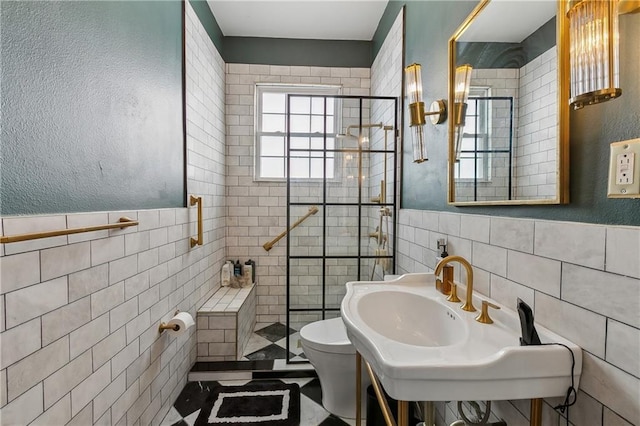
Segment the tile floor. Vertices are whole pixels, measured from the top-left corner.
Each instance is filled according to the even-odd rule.
[[[306,361],[307,359],[304,354],[300,342],[300,336],[298,331],[292,328],[287,329],[286,326],[280,323],[274,323],[266,326],[262,325],[257,326],[246,347],[243,356],[240,360],[249,360],[284,359],[288,358],[293,361]],[[286,346],[287,337],[289,340],[289,353],[287,353]]]
[[[267,324],[257,326],[245,349],[242,361],[248,361],[277,360],[282,368],[288,355],[290,360],[301,361],[307,361],[300,344],[299,332],[280,323]],[[173,406],[164,418],[161,426],[193,426],[211,387],[216,385],[241,386],[254,379],[228,380],[188,382]],[[302,378],[284,378],[276,379],[286,383],[297,383],[301,389],[300,411],[301,409],[300,426],[338,426],[355,425],[355,419],[344,419],[331,414],[322,407],[321,399],[322,395],[319,380],[313,376]],[[310,364],[289,364],[286,366],[297,369],[303,366],[311,368]],[[287,353],[286,344],[288,338],[290,343],[289,353]]]
[[[189,382],[185,387],[164,419],[160,426],[193,426],[197,418],[201,408],[211,388],[216,385],[239,386],[246,384],[252,380],[232,380],[228,381],[208,382]],[[279,380],[285,383],[297,383],[301,388],[300,403],[300,426],[355,426],[355,420],[340,418],[326,411],[321,405],[321,387],[317,378],[287,378]]]

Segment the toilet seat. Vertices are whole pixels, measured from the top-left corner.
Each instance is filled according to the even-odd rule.
[[[355,354],[356,352],[354,347],[349,340],[347,336],[345,327],[341,317],[330,319],[317,321],[304,326],[300,331],[300,335],[304,345],[312,349],[323,352],[342,354]]]

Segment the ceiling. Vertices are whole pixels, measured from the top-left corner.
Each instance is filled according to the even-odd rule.
[[[207,0],[210,7],[224,35],[233,36],[308,39],[349,40],[363,40],[368,41],[372,39],[381,17],[389,0],[294,0],[282,1],[260,0]]]
[[[519,43],[554,16],[557,11],[557,4],[555,0],[505,0],[501,1],[491,1],[480,13],[469,27],[457,41],[505,42]]]

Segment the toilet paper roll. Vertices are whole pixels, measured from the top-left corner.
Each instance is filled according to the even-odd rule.
[[[183,333],[189,328],[196,324],[192,316],[187,312],[178,312],[168,323],[168,325],[178,326],[177,330],[170,329],[168,330],[171,335],[177,336]]]

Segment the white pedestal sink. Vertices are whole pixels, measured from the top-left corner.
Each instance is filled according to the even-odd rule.
[[[387,393],[396,400],[411,401],[487,400],[525,399],[564,396],[571,383],[571,355],[567,348],[557,345],[519,346],[520,328],[518,315],[507,307],[491,312],[494,324],[483,324],[474,320],[478,313],[461,311],[458,303],[447,302],[446,297],[435,289],[435,277],[431,274],[408,274],[391,281],[379,282],[347,282],[347,293],[342,303],[341,312],[349,338],[363,358],[370,364]],[[574,388],[578,388],[582,364],[581,350],[578,346],[537,324],[538,335],[543,343],[562,343],[570,348],[575,357]],[[474,298],[474,305],[480,307],[480,300]]]

